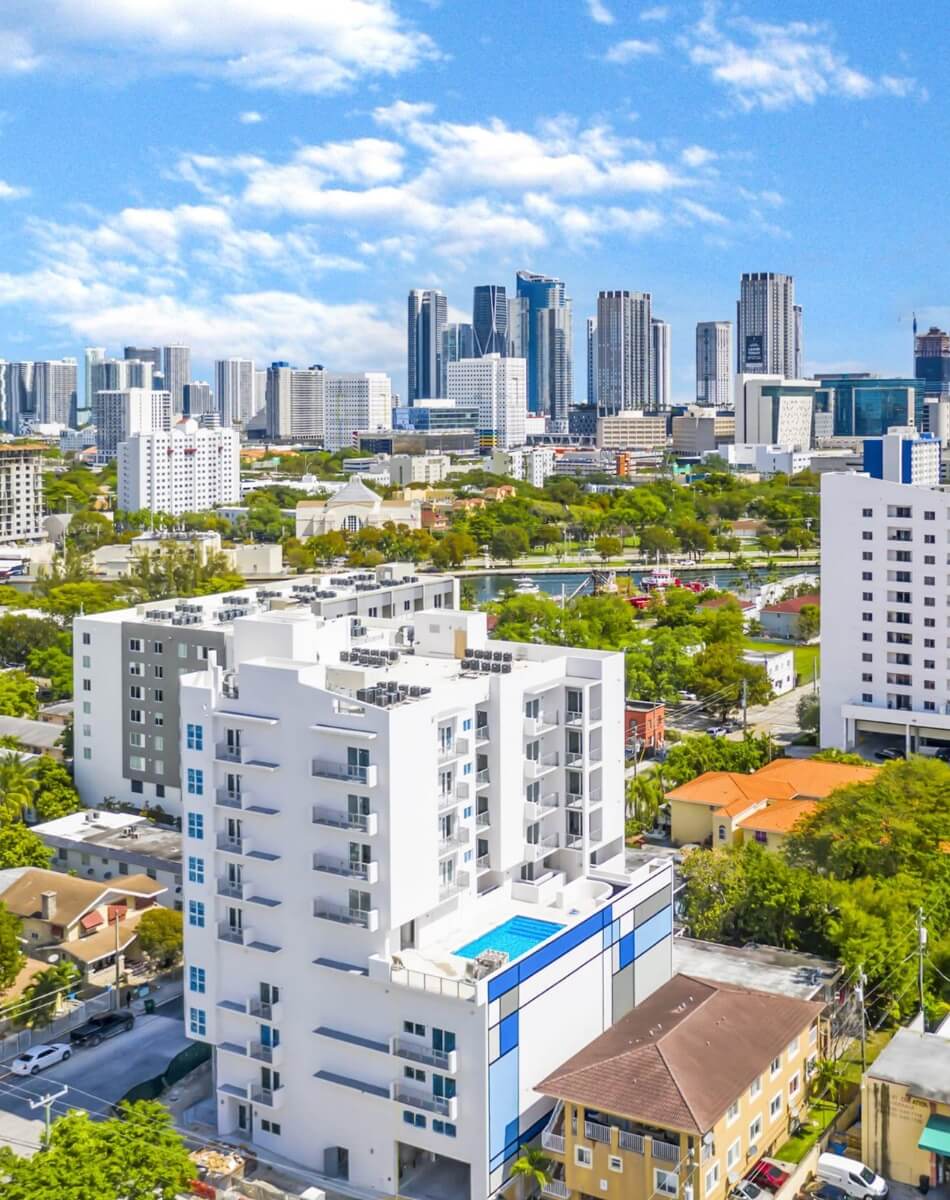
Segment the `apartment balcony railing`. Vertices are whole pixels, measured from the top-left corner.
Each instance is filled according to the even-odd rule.
[[[453,1121],[457,1119],[458,1105],[457,1097],[446,1098],[437,1096],[411,1087],[403,1080],[397,1080],[392,1086],[392,1099],[398,1103],[442,1116]]]
[[[584,761],[584,755],[583,751],[574,751],[567,751],[565,755],[565,766],[570,767],[578,767],[583,765]]]
[[[483,725],[476,726],[474,738],[476,745],[486,744],[490,739],[490,731],[487,723]]]
[[[558,1200],[569,1200],[571,1195],[571,1191],[563,1180],[556,1178],[549,1178],[543,1185],[541,1190],[543,1196],[555,1197]]]
[[[252,1086],[250,1090],[250,1096],[252,1103],[275,1110],[282,1107],[284,1098],[285,1088],[281,1086],[275,1089],[258,1086]]]
[[[484,768],[477,771],[475,776],[476,789],[488,786],[490,782],[489,772],[489,768]]]
[[[391,1039],[391,1053],[396,1057],[436,1068],[449,1074],[455,1074],[457,1070],[457,1051],[445,1052],[408,1038],[396,1036]]]
[[[350,859],[337,857],[315,852],[312,856],[312,870],[348,878],[357,878],[371,884],[378,882],[378,863],[374,861],[366,862],[356,862]]]
[[[601,803],[603,798],[602,791],[600,788],[593,788],[589,790],[588,799],[590,805],[597,805]]]
[[[266,1044],[259,1041],[250,1041],[247,1045],[247,1053],[250,1058],[263,1063],[276,1066],[281,1064],[282,1056],[282,1045],[275,1046]]]
[[[343,761],[320,758],[313,758],[311,768],[311,776],[350,783],[356,783],[370,787],[376,786],[377,780],[377,768],[376,764],[360,765]]]
[[[236,927],[227,922],[223,922],[218,924],[218,939],[227,943],[246,946],[250,944],[253,938],[253,931],[248,927]]]
[[[525,815],[527,819],[532,821],[540,819],[557,810],[559,803],[559,793],[555,791],[542,796],[539,801],[525,801]]]
[[[216,806],[232,811],[236,810],[261,815],[277,815],[281,810],[271,802],[265,802],[246,791],[236,791],[223,788],[217,788],[215,794],[215,802]]]
[[[583,710],[575,710],[571,709],[565,713],[564,723],[569,726],[575,726],[582,725],[584,720],[584,714]]]
[[[223,877],[218,879],[217,884],[217,895],[229,899],[241,901],[245,900],[249,894],[249,885],[243,881],[236,881]]]
[[[558,848],[560,841],[558,833],[554,833],[541,838],[537,842],[527,843],[525,857],[527,862],[535,862],[541,859]]]
[[[228,763],[242,763],[242,747],[239,745],[230,744],[226,742],[220,742],[215,744],[215,760]]]
[[[488,810],[483,810],[476,813],[476,826],[479,828],[489,828],[491,824],[491,818]]]
[[[313,902],[313,915],[317,918],[345,925],[360,927],[372,932],[377,931],[379,924],[379,913],[377,909],[365,909],[355,908],[330,900],[318,899]]]
[[[445,792],[439,792],[438,797],[438,812],[445,812],[456,807],[464,797],[461,792],[461,786],[457,785]]]
[[[232,791],[219,787],[216,791],[216,797],[215,802],[218,806],[233,809],[242,810],[248,800],[244,793]]]
[[[568,833],[565,838],[565,848],[573,850],[581,850],[583,847],[583,835],[576,833]]]
[[[619,1148],[638,1154],[643,1155],[644,1151],[644,1138],[642,1135],[622,1130],[618,1130],[618,1142]]]
[[[553,752],[534,759],[525,759],[525,774],[530,778],[537,778],[557,768],[559,761],[559,756],[557,752]]]
[[[312,822],[319,825],[341,829],[359,831],[369,836],[373,836],[377,833],[378,825],[378,818],[375,812],[364,814],[357,814],[321,806],[312,806]]]
[[[586,1139],[609,1145],[611,1140],[610,1126],[595,1122],[585,1120],[584,1125],[584,1131]]]
[[[216,846],[219,851],[244,856],[249,854],[253,845],[252,839],[245,836],[233,836],[226,833],[220,833],[217,837]]]
[[[711,1142],[709,1143],[703,1143],[701,1153],[701,1162],[705,1163],[715,1156],[715,1144]]]
[[[653,1139],[651,1152],[653,1158],[664,1161],[676,1163],[680,1158],[680,1148],[678,1143],[669,1143],[661,1140]]]
[[[573,792],[566,792],[566,807],[570,809],[578,809],[583,807],[584,798],[583,793]]]
[[[476,870],[480,872],[490,870],[490,854],[484,854],[475,859],[476,866]]]
[[[525,736],[539,736],[556,728],[558,724],[558,714],[554,713],[549,716],[542,715],[535,717],[524,717],[523,731]]]
[[[565,1140],[564,1136],[549,1132],[546,1130],[542,1132],[541,1139],[543,1148],[553,1153],[563,1154],[565,1150]]]
[[[450,836],[441,838],[438,843],[438,850],[440,855],[447,855],[455,852],[469,844],[471,836],[471,831],[469,827],[460,825],[455,828]]]
[[[278,1024],[283,1017],[283,1009],[280,1002],[275,1003],[264,1001],[257,997],[252,997],[247,1002],[246,1011],[249,1016]]]

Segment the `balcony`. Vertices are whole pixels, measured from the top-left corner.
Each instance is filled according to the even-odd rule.
[[[318,899],[313,902],[313,915],[317,918],[345,925],[363,928],[374,933],[379,928],[379,913],[377,909],[363,909],[355,908],[330,900]]]
[[[396,1036],[391,1039],[391,1053],[396,1057],[416,1063],[433,1067],[449,1074],[455,1074],[457,1070],[457,1051],[453,1050],[449,1052],[441,1051],[409,1038]]]
[[[583,710],[575,710],[571,709],[565,713],[564,724],[570,726],[578,726],[583,724],[584,720],[584,714]]]
[[[484,872],[490,869],[490,854],[484,854],[476,858],[475,863],[477,872]]]
[[[456,785],[447,792],[439,792],[438,797],[438,810],[440,813],[448,811],[456,807],[463,798],[461,794],[460,786]]]
[[[286,1088],[282,1086],[274,1089],[254,1085],[250,1089],[250,1098],[252,1102],[260,1106],[275,1110],[282,1108]]]
[[[235,745],[225,742],[220,742],[215,745],[215,761],[233,764],[238,764],[242,762],[242,749],[240,745]]]
[[[537,862],[558,848],[560,840],[558,833],[548,835],[534,843],[526,843],[525,854],[525,862]]]
[[[217,838],[216,845],[219,851],[245,857],[251,852],[253,845],[252,839],[244,836],[232,836],[222,832]]]
[[[551,792],[541,797],[538,802],[525,800],[525,816],[527,820],[534,821],[542,818],[557,810],[559,803],[559,792]]]
[[[581,767],[584,762],[584,755],[583,751],[568,750],[565,755],[565,766],[570,768],[575,767]]]
[[[552,1153],[563,1154],[565,1150],[565,1136],[543,1130],[541,1137],[542,1147]]]
[[[351,860],[314,852],[312,859],[312,870],[348,878],[357,878],[371,884],[378,882],[378,863],[374,861],[368,862],[355,862]]]
[[[467,756],[470,752],[469,738],[459,737],[449,744],[439,746],[438,757],[438,762],[443,763],[461,757]]]
[[[653,1158],[667,1162],[678,1163],[680,1159],[680,1147],[678,1143],[670,1143],[654,1138],[652,1141],[652,1146],[651,1150]]]
[[[439,885],[439,901],[443,902],[459,894],[468,890],[470,885],[470,879],[467,872],[459,872],[450,880]]]
[[[566,792],[566,808],[576,810],[583,807],[584,799],[583,793],[571,792]]]
[[[474,740],[476,745],[486,744],[490,739],[490,732],[488,724],[487,723],[476,726]]]
[[[236,881],[223,877],[217,880],[217,886],[216,891],[218,896],[233,900],[244,901],[250,893],[250,885],[242,881]]]
[[[253,930],[248,927],[236,927],[227,922],[221,922],[218,926],[217,935],[219,940],[232,944],[244,946],[249,946],[253,939]]]
[[[230,765],[240,764],[248,767],[259,768],[271,771],[278,769],[279,764],[272,761],[259,758],[242,746],[230,744],[224,742],[215,744],[215,762]]]
[[[572,833],[570,832],[566,835],[564,844],[566,849],[579,851],[583,849],[583,835],[578,833]]]
[[[542,714],[536,717],[525,717],[523,724],[523,732],[526,737],[540,736],[556,728],[558,723],[558,718],[557,713],[548,718]]]
[[[377,768],[375,764],[363,765],[353,764],[343,761],[320,758],[313,758],[311,768],[312,776],[351,784],[356,783],[369,787],[374,787],[377,783]]]
[[[250,1058],[265,1064],[277,1066],[281,1065],[282,1057],[282,1045],[275,1046],[266,1044],[259,1041],[248,1041],[247,1046],[247,1053]]]
[[[457,1119],[458,1106],[457,1097],[446,1098],[436,1096],[432,1094],[410,1086],[405,1080],[399,1079],[392,1086],[392,1099],[397,1103],[438,1115],[453,1121]]]
[[[491,825],[491,818],[488,810],[481,810],[476,813],[476,826],[481,829],[488,829]]]
[[[440,856],[446,856],[454,853],[468,845],[471,837],[471,831],[469,827],[460,825],[455,828],[451,836],[439,839],[438,850]]]
[[[618,1130],[618,1142],[619,1148],[631,1152],[643,1155],[645,1143],[643,1135],[630,1132],[623,1130]]]
[[[553,752],[534,759],[525,759],[524,766],[525,775],[529,778],[538,778],[556,769],[559,762],[559,756],[557,752]]]
[[[233,1014],[250,1017],[255,1020],[262,1020],[269,1023],[279,1023],[283,1017],[283,1009],[281,1003],[272,1003],[263,1001],[257,996],[238,1001],[222,1000],[217,1001],[217,1007]]]
[[[375,836],[378,828],[378,818],[375,812],[367,814],[357,814],[321,806],[312,806],[312,822],[318,825],[346,830],[358,831],[368,836]]]
[[[475,775],[475,783],[476,789],[480,789],[486,787],[490,784],[489,772],[488,768],[484,768],[477,771]]]
[[[276,815],[281,811],[270,804],[264,804],[259,801],[255,801],[253,794],[243,791],[234,791],[223,788],[217,788],[215,794],[215,805],[230,810],[234,810],[265,815]]]
[[[584,1121],[584,1135],[588,1140],[600,1142],[610,1146],[611,1140],[610,1126],[590,1121]]]
[[[571,1191],[563,1180],[558,1178],[550,1178],[542,1185],[541,1194],[544,1196],[555,1197],[559,1200],[569,1200],[571,1195]]]

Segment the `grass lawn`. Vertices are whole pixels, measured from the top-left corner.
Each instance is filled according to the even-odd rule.
[[[793,651],[795,669],[801,684],[811,682],[814,670],[820,670],[820,648],[818,644],[808,645],[801,645],[779,641],[772,641],[757,639],[745,638],[742,643],[746,649],[769,652],[782,651],[790,649]]]
[[[806,1111],[805,1124],[803,1129],[791,1138],[776,1152],[775,1157],[782,1162],[799,1164],[831,1123],[837,1110],[835,1104],[826,1100],[812,1102]]]

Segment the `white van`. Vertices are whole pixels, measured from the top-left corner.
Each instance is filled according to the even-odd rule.
[[[818,1159],[817,1172],[818,1178],[839,1188],[856,1200],[880,1200],[888,1195],[888,1186],[885,1180],[873,1172],[861,1162],[834,1153],[822,1153]]]

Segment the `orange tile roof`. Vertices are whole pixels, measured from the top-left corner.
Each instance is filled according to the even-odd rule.
[[[867,782],[874,778],[879,768],[872,765],[861,767],[831,762],[817,762],[811,759],[794,759],[784,758],[775,760],[759,769],[756,775],[781,780],[793,789],[792,795],[823,798],[837,788],[860,782]]]
[[[878,768],[873,766],[863,767],[804,759],[777,759],[751,774],[728,772],[707,772],[667,793],[666,799],[698,804],[723,811],[726,816],[741,811],[743,805],[762,800],[774,801],[801,798],[823,799],[836,788],[873,779]]]
[[[666,799],[679,800],[718,808],[739,801],[749,803],[764,799],[790,798],[796,793],[790,785],[779,780],[763,780],[756,774],[714,771],[705,773],[667,793]]]
[[[742,829],[785,835],[790,832],[797,822],[818,808],[818,804],[811,800],[793,800],[778,800],[765,808],[757,811],[742,819],[738,823]]]

